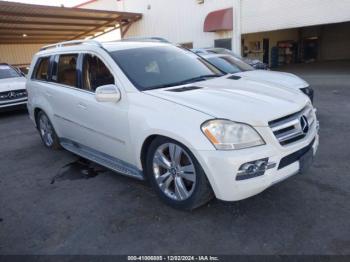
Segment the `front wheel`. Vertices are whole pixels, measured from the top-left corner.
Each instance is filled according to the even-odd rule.
[[[187,147],[171,139],[159,137],[152,142],[148,151],[146,163],[146,174],[152,185],[162,200],[171,206],[182,209],[193,209],[205,204],[212,198],[213,194],[210,185],[202,168],[194,156]]]

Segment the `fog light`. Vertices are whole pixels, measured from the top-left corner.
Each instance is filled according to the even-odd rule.
[[[237,180],[243,180],[247,179],[264,175],[264,174],[267,169],[274,168],[276,165],[276,163],[270,163],[268,162],[268,158],[264,158],[264,159],[257,160],[249,162],[246,163],[241,165],[237,174],[236,179]]]

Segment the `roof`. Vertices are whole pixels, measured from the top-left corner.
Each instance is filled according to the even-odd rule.
[[[87,51],[96,48],[102,48],[111,52],[122,50],[131,49],[151,47],[164,46],[170,46],[168,45],[174,46],[171,44],[162,42],[142,41],[119,41],[101,42],[94,40],[77,40],[75,41],[70,41],[53,44],[48,45],[41,48],[37,55],[42,56],[49,55],[55,53],[66,52]]]
[[[93,37],[120,28],[123,36],[133,22],[141,19],[142,14],[138,13],[107,11],[86,9],[58,7],[26,4],[12,2],[0,1],[0,44],[23,44],[54,43],[67,40],[82,39],[89,37]]]
[[[233,8],[226,8],[228,9],[223,9],[215,11],[212,12],[207,15],[204,22],[204,32],[213,32],[225,30],[233,30]]]

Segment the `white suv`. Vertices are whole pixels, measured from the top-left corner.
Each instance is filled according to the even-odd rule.
[[[261,192],[272,185],[304,170],[309,166],[318,147],[318,124],[313,106],[308,98],[298,90],[292,90],[276,84],[259,83],[232,75],[224,75],[215,67],[191,52],[167,43],[119,41],[102,44],[92,41],[62,43],[46,47],[34,56],[27,84],[28,94],[28,109],[45,145],[50,148],[62,147],[76,154],[123,174],[140,179],[148,179],[162,200],[176,208],[193,209],[209,201],[214,194],[218,199],[229,201],[241,200]]]

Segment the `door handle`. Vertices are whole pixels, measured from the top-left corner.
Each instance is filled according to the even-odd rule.
[[[78,103],[78,107],[82,109],[86,109],[88,107],[86,105],[82,103]]]

